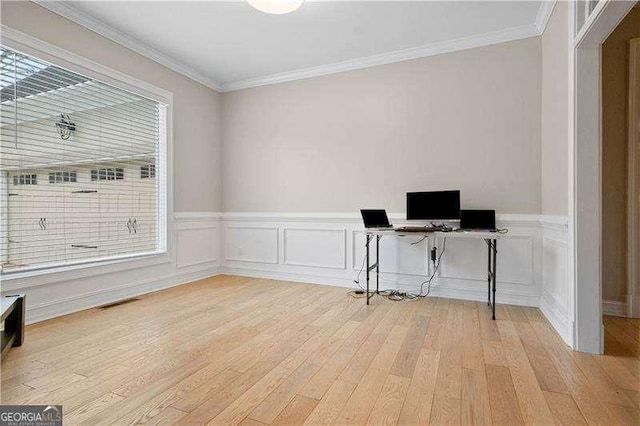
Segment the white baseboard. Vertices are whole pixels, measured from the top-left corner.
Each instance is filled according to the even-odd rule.
[[[287,281],[341,287],[349,288],[357,286],[352,280],[334,277],[313,275],[302,273],[296,273],[276,271],[267,269],[249,268],[231,267],[223,266],[221,272],[222,274],[239,276]]]
[[[573,347],[574,339],[574,321],[565,315],[562,308],[561,308],[550,294],[544,293],[540,301],[540,309],[552,326],[565,342],[571,347]]]
[[[229,267],[223,267],[221,273],[231,275],[287,281],[326,285],[356,289],[357,286],[352,279],[300,273],[283,272],[275,270],[264,269]],[[478,301],[483,302],[487,301],[487,293],[485,287],[472,289],[447,285],[433,285],[429,295],[436,297]],[[497,303],[537,307],[540,299],[534,295],[498,291],[496,297]],[[406,282],[400,283],[385,279],[384,284],[380,284],[380,289],[400,289],[412,292],[419,292],[419,286]],[[375,278],[370,285],[370,290],[375,290]],[[361,276],[361,285],[364,286],[363,280]]]
[[[602,310],[604,315],[623,317],[627,317],[627,309],[628,305],[624,302],[605,300],[603,300],[602,305]]]
[[[130,283],[100,291],[100,290],[43,303],[29,305],[28,300],[25,322],[29,324],[111,303],[125,299],[188,283],[197,280],[214,276],[220,274],[220,268],[216,266],[191,272],[175,274],[167,277],[158,277],[134,283]]]

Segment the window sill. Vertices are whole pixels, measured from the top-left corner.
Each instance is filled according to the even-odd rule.
[[[4,293],[45,285],[61,282],[91,277],[134,269],[167,264],[173,262],[168,252],[117,259],[105,260],[72,265],[61,266],[44,269],[20,272],[13,272],[0,274],[0,290]]]

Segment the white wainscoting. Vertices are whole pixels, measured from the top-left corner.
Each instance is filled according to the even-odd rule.
[[[220,243],[219,230],[220,216],[216,214],[203,214],[199,216],[191,214],[176,214],[176,264],[177,268],[185,268],[197,265],[202,265],[219,266],[218,260],[219,256]]]
[[[540,303],[540,309],[568,345],[573,346],[574,338],[574,316],[572,303],[573,297],[572,287],[569,281],[568,223],[566,217],[552,216],[541,216],[540,222],[542,231],[542,248],[543,252],[542,265],[542,291]]]
[[[339,269],[346,270],[346,255],[347,251],[346,244],[346,229],[289,228],[283,228],[283,264],[287,265]]]
[[[254,264],[277,264],[279,259],[278,228],[266,226],[233,226],[225,225],[225,262],[244,262]]]
[[[363,230],[360,217],[353,214],[178,213],[174,215],[173,250],[163,263],[126,270],[116,265],[104,267],[96,275],[86,271],[58,274],[48,282],[44,280],[3,282],[2,293],[27,293],[27,322],[34,322],[215,275],[220,273],[352,287],[359,274],[363,286],[365,272],[360,273],[365,253]],[[498,215],[498,226],[510,230],[498,240],[498,271],[497,302],[533,306],[538,306],[567,343],[573,345],[573,315],[571,286],[568,281],[567,218],[533,215]],[[487,249],[484,241],[449,238],[430,294],[438,296],[483,301],[487,300]],[[428,261],[430,248],[436,245],[439,255],[445,244],[444,238],[400,237],[382,237],[380,245],[381,271],[381,287],[417,291],[426,277],[433,273],[433,266]],[[402,215],[390,215],[394,224],[405,224]],[[376,256],[375,240],[371,245],[371,255]]]
[[[225,256],[221,271],[230,274],[353,287],[363,264],[365,253],[365,240],[360,216],[355,214],[223,213],[222,221]],[[550,295],[563,303],[557,303],[562,319],[562,335],[566,341],[567,307],[567,287],[566,218],[548,219],[560,224],[553,230],[565,240],[564,250],[547,248],[544,244],[541,215],[498,215],[498,226],[508,228],[509,232],[499,238],[497,302],[533,306],[540,306],[543,293],[543,261],[549,262],[553,272],[545,274]],[[484,241],[449,238],[446,242],[446,250],[431,290],[431,295],[482,301],[487,300],[487,248]],[[385,236],[380,243],[381,273],[381,287],[417,291],[420,285],[433,271],[433,266],[428,261],[430,248],[435,244],[439,255],[445,239]],[[394,224],[403,224],[402,215],[390,215]],[[371,245],[371,255],[375,257],[376,249],[374,240]],[[360,275],[360,284],[364,285],[365,270]],[[551,321],[556,328],[559,321]]]
[[[172,230],[170,252],[152,259],[143,259],[124,262],[112,262],[89,267],[65,270],[50,274],[41,274],[16,278],[2,277],[2,294],[26,294],[26,323],[32,323],[174,286],[219,274],[220,270],[220,213],[209,213],[190,212],[175,214]]]

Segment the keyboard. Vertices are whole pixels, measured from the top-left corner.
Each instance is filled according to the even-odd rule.
[[[451,231],[451,228],[445,225],[441,225],[437,226],[406,226],[400,227],[393,229],[397,232],[428,232],[447,231]]]
[[[432,232],[436,230],[436,229],[432,227],[422,226],[403,226],[405,227],[400,227],[393,229],[397,232]]]

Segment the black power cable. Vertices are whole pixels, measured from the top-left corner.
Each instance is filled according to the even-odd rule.
[[[384,296],[393,301],[414,300],[422,297],[426,297],[430,294],[431,284],[440,266],[442,257],[446,249],[446,237],[444,237],[442,250],[437,259],[434,270],[428,280],[423,281],[420,285],[420,292],[416,294],[394,289],[392,290],[384,290],[380,291],[380,295]],[[366,261],[366,255],[362,261],[361,267],[355,280],[354,281],[362,291],[366,290],[360,285],[360,277]],[[428,238],[426,236],[410,244],[412,245],[416,245]],[[356,296],[355,292],[351,291],[349,293],[352,297],[363,297],[360,295]],[[427,283],[427,290],[426,294],[423,294],[424,286]]]

